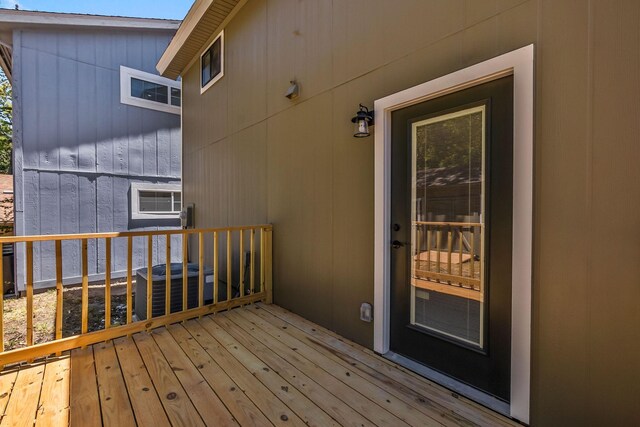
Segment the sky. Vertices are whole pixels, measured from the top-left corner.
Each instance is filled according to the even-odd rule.
[[[15,8],[16,3],[21,10],[32,10],[56,12],[92,14],[171,19],[183,19],[194,0],[0,0],[0,8]]]

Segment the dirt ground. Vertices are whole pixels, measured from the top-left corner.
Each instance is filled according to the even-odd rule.
[[[6,350],[24,347],[26,343],[26,298],[4,298],[4,341]],[[33,328],[35,344],[53,340],[55,332],[56,289],[51,289],[34,295],[34,313]],[[63,337],[79,334],[81,329],[81,313],[82,287],[78,286],[64,287],[63,300]],[[88,325],[88,330],[93,331],[103,329],[105,320],[105,283],[89,284]],[[112,326],[126,323],[126,281],[112,282],[111,289],[111,322]]]

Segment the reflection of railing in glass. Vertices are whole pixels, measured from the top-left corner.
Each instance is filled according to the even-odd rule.
[[[415,221],[413,225],[413,242],[412,285],[455,294],[482,301],[483,285],[481,276],[482,266],[482,224],[467,222],[437,222]],[[465,293],[447,291],[447,287],[454,287]]]

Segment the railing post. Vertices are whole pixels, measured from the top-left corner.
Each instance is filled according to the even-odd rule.
[[[204,305],[204,236],[202,232],[198,233],[199,241],[199,246],[198,244],[199,250],[198,254],[199,256],[199,266],[198,289],[198,298],[199,302],[198,306],[201,307]]]
[[[129,324],[132,322],[132,268],[133,262],[132,258],[133,248],[133,238],[130,234],[127,238],[127,279],[126,296],[127,300],[126,305],[126,323]]]
[[[2,286],[0,290],[0,352],[4,352],[4,328],[3,324],[4,304],[3,298],[4,290],[4,281],[3,262],[0,262],[0,282]],[[0,253],[4,252],[3,251],[3,245],[4,244],[0,243]]]
[[[153,317],[152,314],[152,308],[153,280],[152,268],[153,260],[153,235],[149,234],[147,238],[147,278],[146,301],[146,319],[149,320]]]
[[[182,234],[182,262],[183,266],[182,275],[182,311],[187,310],[188,308],[188,245],[188,240],[189,234],[185,233]]]
[[[88,332],[88,291],[89,293],[88,284],[88,243],[87,239],[81,239],[82,277],[82,308],[81,312],[82,318],[82,325],[81,330],[83,334]]]
[[[171,267],[171,235],[167,234],[166,237],[166,254],[165,287],[165,315],[169,315],[171,310],[170,308],[171,304],[171,284],[172,280]]]
[[[255,260],[255,228],[251,228],[250,233],[250,292],[251,294],[255,293],[255,266],[254,268]]]
[[[265,304],[273,304],[272,272],[272,228],[267,228],[265,235],[265,258],[264,256],[265,263],[264,267],[265,275],[265,287],[266,295]]]
[[[62,259],[62,242],[56,239],[55,244],[56,273],[56,302],[55,325],[55,340],[62,338],[63,304],[63,282]]]
[[[243,231],[241,228],[239,231],[239,297],[244,297],[244,236]]]
[[[227,230],[227,258],[226,262],[227,270],[227,301],[230,301],[232,298],[232,234],[231,230]]]
[[[33,242],[29,241],[26,244],[26,308],[27,313],[26,338],[27,347],[33,345]]]
[[[219,245],[218,236],[218,232],[214,230],[213,237],[213,298],[214,304],[218,304],[219,282],[218,284],[219,278],[219,274],[218,270],[219,264],[218,260],[219,256],[218,249]]]
[[[105,240],[105,329],[111,327],[111,238],[107,237]]]

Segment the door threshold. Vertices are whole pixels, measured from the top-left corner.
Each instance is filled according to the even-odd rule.
[[[509,404],[477,389],[421,364],[404,356],[389,351],[381,356],[428,379],[454,392],[486,407],[504,416],[511,418]]]

